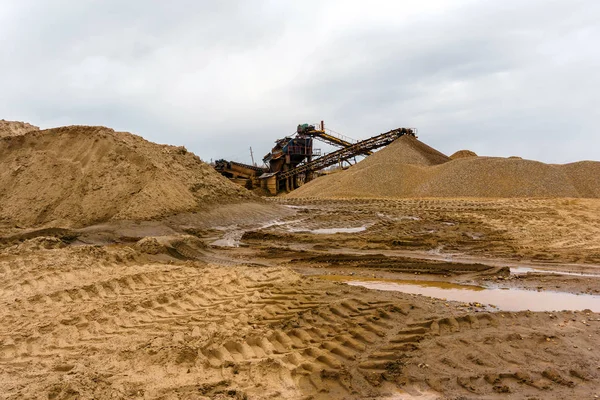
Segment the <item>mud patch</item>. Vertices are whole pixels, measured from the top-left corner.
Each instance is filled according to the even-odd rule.
[[[291,232],[297,232],[317,234],[326,234],[349,233],[355,233],[362,232],[367,230],[367,226],[362,226],[358,227],[354,227],[348,228],[350,227],[330,228],[309,229],[299,228],[289,228],[288,231]]]
[[[540,274],[561,275],[566,276],[589,277],[596,277],[596,278],[600,277],[600,274],[586,273],[563,271],[550,270],[534,268],[526,267],[511,267],[510,270],[511,274],[516,275],[524,275],[532,273]]]
[[[480,264],[454,263],[432,260],[423,260],[400,257],[390,257],[383,255],[363,255],[341,254],[324,254],[303,258],[295,258],[290,261],[295,264],[320,265],[330,267],[364,268],[371,269],[381,269],[398,272],[445,275],[468,274],[476,273],[479,274],[489,274],[509,276],[509,269],[505,267],[496,267]]]

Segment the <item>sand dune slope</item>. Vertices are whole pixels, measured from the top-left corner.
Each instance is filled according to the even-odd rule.
[[[47,224],[59,224],[65,226],[81,226],[113,219],[150,219],[181,212],[196,211],[216,202],[225,203],[237,201],[253,197],[250,193],[226,180],[196,156],[181,147],[154,144],[134,135],[102,127],[72,126],[45,130],[29,132],[24,135],[0,138],[0,204],[0,223],[33,226]]]

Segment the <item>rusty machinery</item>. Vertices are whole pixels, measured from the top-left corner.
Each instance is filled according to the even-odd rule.
[[[232,161],[229,161],[222,159],[215,161],[215,170],[216,170],[226,177],[237,183],[242,185],[249,189],[251,189],[260,185],[259,176],[269,171],[268,168],[264,168]]]
[[[216,162],[215,168],[224,175],[250,188],[259,184],[271,194],[277,194],[280,190],[290,191],[296,189],[301,183],[311,181],[314,173],[328,167],[351,159],[361,155],[365,156],[370,155],[372,150],[385,146],[404,135],[416,136],[413,128],[399,128],[381,134],[362,141],[355,141],[329,130],[325,130],[322,120],[320,125],[303,124],[298,125],[295,135],[276,140],[272,150],[262,160],[269,167],[263,168],[230,161],[220,160]],[[322,156],[319,149],[313,148],[314,138],[339,148],[337,150]]]

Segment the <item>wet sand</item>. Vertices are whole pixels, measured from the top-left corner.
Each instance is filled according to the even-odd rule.
[[[283,212],[237,213],[237,222],[217,214],[212,220],[185,216],[143,224],[122,222],[78,230],[47,230],[20,236],[13,233],[0,240],[0,364],[0,392],[3,398],[86,399],[136,398],[145,399],[346,399],[591,398],[598,393],[600,357],[600,315],[595,311],[600,280],[595,275],[598,217],[578,205],[578,217],[553,201],[493,202],[424,200],[420,203],[391,201],[295,202]],[[577,242],[557,246],[574,236],[554,227],[565,212],[567,226],[585,230]],[[512,223],[521,213],[537,215],[531,224],[521,219],[522,230],[499,229],[501,217]],[[553,311],[513,311],[540,306]],[[535,266],[536,270],[513,270]]]

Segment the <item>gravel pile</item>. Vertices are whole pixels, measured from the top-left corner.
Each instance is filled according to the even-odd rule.
[[[450,158],[437,150],[429,146],[412,136],[404,135],[379,152],[377,158],[369,157],[360,163],[363,167],[368,166],[372,163],[386,162],[387,163],[405,164],[425,166],[431,166],[441,164],[450,161]]]
[[[403,137],[392,144],[343,172],[319,178],[290,193],[288,197],[487,197],[585,197],[596,198],[600,197],[600,162],[586,161],[563,165],[552,165],[534,161],[515,158],[475,157],[461,157],[445,162],[449,158],[413,138],[407,140]]]

